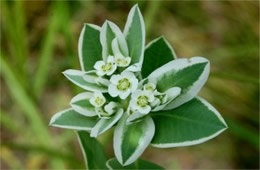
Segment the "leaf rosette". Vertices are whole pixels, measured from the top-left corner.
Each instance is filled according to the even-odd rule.
[[[97,137],[115,125],[114,138],[114,149],[116,158],[107,162],[108,169],[112,166],[124,166],[133,167],[132,163],[136,161],[150,144],[155,147],[164,148],[194,145],[201,143],[213,138],[225,130],[227,126],[224,120],[216,109],[206,101],[197,95],[209,76],[210,64],[206,58],[200,57],[193,57],[188,59],[182,58],[178,59],[174,51],[167,40],[163,36],[152,41],[145,46],[145,29],[142,15],[137,5],[130,10],[124,30],[122,33],[118,26],[110,21],[106,21],[101,27],[91,24],[85,24],[81,32],[78,45],[79,59],[82,70],[67,70],[63,73],[74,84],[82,88],[87,91],[74,96],[70,103],[71,107],[54,115],[50,121],[50,125],[58,127],[79,130],[79,134],[85,134],[80,131],[87,131],[91,137]],[[148,163],[141,160],[142,164]],[[83,139],[80,135],[81,144]]]

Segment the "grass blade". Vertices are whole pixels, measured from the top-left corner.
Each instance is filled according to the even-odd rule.
[[[39,112],[35,106],[33,102],[26,93],[22,87],[17,80],[11,68],[7,62],[6,62],[1,53],[1,65],[0,70],[1,68],[1,73],[10,92],[13,98],[23,111],[25,115],[28,119],[31,125],[32,129],[34,133],[42,143],[43,144],[48,144],[50,140],[50,136],[48,132],[45,124],[40,116]]]
[[[42,47],[40,54],[40,58],[38,62],[38,70],[36,71],[34,83],[34,94],[38,97],[42,92],[44,88],[44,84],[46,83],[48,74],[51,64],[50,64],[52,59],[53,53],[54,44],[57,31],[60,23],[59,18],[60,20],[60,11],[61,9],[59,3],[60,5],[60,2],[56,2],[53,7],[52,10],[53,15],[51,17],[47,33],[43,42]]]

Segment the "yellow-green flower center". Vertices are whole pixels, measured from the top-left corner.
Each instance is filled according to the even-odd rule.
[[[116,61],[118,66],[127,66],[129,64],[127,59],[123,58],[117,58],[117,60]]]
[[[97,97],[96,98],[94,101],[97,105],[101,105],[105,103],[103,102],[105,102],[103,98]]]
[[[125,91],[130,88],[131,84],[129,80],[126,78],[124,78],[118,81],[117,89],[121,91]]]
[[[155,89],[151,86],[146,86],[146,90],[154,91],[153,90]]]
[[[137,105],[141,107],[145,107],[149,104],[148,103],[149,98],[147,96],[141,95],[143,96],[139,96],[137,99]]]
[[[122,61],[122,58],[118,58],[117,60],[117,64],[120,65]]]
[[[108,62],[108,63],[101,66],[101,68],[104,72],[108,72],[108,71],[112,70],[112,65],[114,65],[110,62]]]

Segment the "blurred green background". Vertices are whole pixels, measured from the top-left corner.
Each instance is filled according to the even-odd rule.
[[[68,108],[70,99],[82,90],[77,88],[60,73],[69,68],[80,69],[77,52],[77,41],[84,22],[100,25],[107,19],[116,23],[123,29],[129,10],[137,1],[5,1],[1,1],[1,90],[1,120],[1,138],[0,153],[1,169],[67,169],[84,168],[83,158],[74,131],[49,127],[48,123],[52,115],[58,111]],[[259,1],[140,1],[138,3],[145,20],[147,35],[147,42],[163,34],[170,43],[179,57],[203,56],[209,59],[211,63],[211,72],[208,82],[199,94],[212,103],[220,112],[229,125],[229,129],[211,141],[195,146],[167,149],[158,149],[150,147],[146,150],[142,157],[157,163],[169,169],[259,169],[259,26]],[[112,138],[111,130],[98,138],[104,146],[109,157],[113,157]]]

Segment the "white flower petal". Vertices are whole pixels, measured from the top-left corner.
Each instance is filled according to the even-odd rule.
[[[109,72],[105,73],[109,76],[113,74],[117,68],[117,66],[118,65],[114,64],[113,63],[112,68]]]
[[[139,106],[137,105],[137,101],[135,100],[131,100],[130,102],[130,106],[132,110],[137,110]]]
[[[110,79],[110,80],[113,84],[117,84],[118,82],[121,78],[121,76],[119,75],[113,75]]]
[[[153,92],[156,88],[156,85],[153,83],[148,83],[144,85],[144,90],[148,90]]]
[[[135,78],[134,80],[131,80],[131,90],[132,92],[136,90],[138,86],[138,79]]]
[[[104,76],[105,74],[105,72],[101,70],[97,70],[97,72],[96,72],[98,76]]]
[[[131,97],[134,101],[135,100],[142,94],[142,91],[140,90],[136,90],[132,93]]]
[[[114,84],[110,84],[108,88],[108,93],[113,97],[115,97],[119,95],[119,92]]]
[[[105,64],[105,62],[101,60],[102,61],[97,61],[94,66],[94,67],[96,70],[100,70],[103,64],[104,66]]]
[[[117,103],[113,102],[108,103],[110,104],[105,105],[104,109],[107,113],[111,115],[112,114],[115,112],[115,109],[117,105]]]
[[[120,93],[119,96],[121,99],[126,99],[129,95],[131,91],[128,89],[127,91],[123,92]]]
[[[129,71],[123,71],[121,74],[122,76],[127,78],[131,80],[136,79],[136,76],[134,75],[135,74]]]
[[[155,98],[153,102],[151,104],[152,107],[155,107],[159,105],[160,104],[160,100],[157,98]]]
[[[91,98],[89,99],[91,100],[89,100],[92,105],[95,106],[96,106],[95,101],[94,102],[95,98],[93,97]]]
[[[115,60],[114,56],[109,55],[107,59],[107,63],[110,62],[114,63],[115,61]]]
[[[138,107],[138,111],[142,114],[148,114],[151,110],[151,108],[148,104],[146,107],[142,108],[143,107]]]

